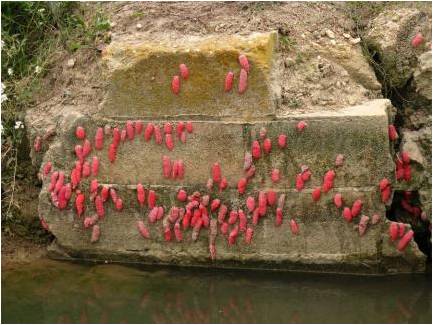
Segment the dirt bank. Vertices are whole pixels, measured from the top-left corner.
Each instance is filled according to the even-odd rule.
[[[24,239],[20,237],[16,236],[10,236],[2,234],[1,244],[2,242],[1,254],[2,270],[7,270],[22,265],[29,263],[46,256],[46,244],[37,244],[32,240]]]

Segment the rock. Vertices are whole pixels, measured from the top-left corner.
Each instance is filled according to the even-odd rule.
[[[289,58],[285,58],[284,63],[284,64],[286,68],[294,66],[295,62],[293,59]]]
[[[269,33],[255,33],[245,37],[237,35],[221,35],[179,40],[175,42],[168,37],[156,43],[149,41],[138,42],[136,39],[120,42],[113,41],[104,51],[103,60],[107,68],[107,76],[112,86],[108,90],[101,113],[110,116],[116,115],[121,106],[125,116],[142,116],[143,112],[148,116],[172,115],[174,111],[180,115],[207,115],[216,117],[231,116],[244,117],[251,116],[253,112],[257,117],[275,113],[275,104],[274,99],[280,97],[275,70],[277,35],[274,31]],[[220,68],[228,61],[228,53],[242,53],[247,56],[252,67],[248,74],[248,91],[242,96],[238,96],[237,81],[229,95],[222,96],[220,88],[228,70]],[[172,69],[180,64],[174,60],[182,60],[189,55],[188,65],[202,67],[202,70],[191,73],[187,82],[182,83],[179,95],[173,94],[169,88],[174,74],[179,72]],[[239,71],[236,58],[231,65],[231,69]],[[159,76],[154,84],[147,82],[155,75]],[[195,49],[194,56],[189,53],[189,49]],[[133,72],[134,78],[130,77]]]
[[[351,44],[355,45],[361,42],[361,38],[357,37],[359,38],[351,39],[350,42]]]
[[[96,47],[97,51],[100,53],[104,52],[104,51],[106,48],[106,44],[104,43],[99,43]]]
[[[323,61],[319,63],[318,63],[317,67],[323,77],[326,77],[331,75],[334,74],[334,68],[332,64],[328,61]]]
[[[431,133],[432,131],[431,126],[415,131],[404,129],[400,132],[402,139],[400,146],[400,151],[404,151],[408,152],[411,160],[412,178],[410,183],[403,185],[413,189],[419,189],[423,187],[431,186],[431,172],[432,168],[431,155],[431,148],[432,140]]]
[[[380,90],[382,85],[378,82],[372,67],[369,64],[365,58],[361,48],[358,46],[352,46],[348,44],[340,45],[319,47],[315,50],[318,54],[334,62],[344,68],[347,72],[342,71],[342,76],[346,75],[351,77],[355,82],[370,90]]]
[[[334,39],[335,37],[335,33],[329,29],[328,28],[325,32],[326,36],[330,38],[330,39]]]
[[[137,25],[136,23],[136,28],[137,30],[141,30],[142,28],[142,24],[138,23]]]
[[[104,42],[109,43],[111,40],[113,36],[113,33],[110,31],[108,31],[104,36]]]
[[[428,51],[421,54],[418,58],[418,65],[414,72],[414,84],[416,88],[416,92],[420,95],[429,100],[432,100],[432,52]]]
[[[47,140],[56,135],[57,132],[55,127],[53,126],[49,126],[51,127],[48,127],[43,137],[43,140]]]
[[[417,131],[403,131],[402,133],[402,137],[401,152],[405,151],[409,153],[410,159],[415,162],[426,168],[426,162],[422,154],[418,144],[419,140],[419,136]]]
[[[419,197],[422,209],[430,223],[432,222],[432,192],[431,187],[423,187],[419,192]]]
[[[405,107],[403,114],[405,117],[405,127],[411,129],[417,130],[423,128],[427,126],[431,126],[432,122],[432,118],[430,109],[420,109],[416,110],[412,109],[409,109],[409,107]]]
[[[69,68],[73,68],[75,65],[75,60],[71,58],[71,60],[70,58],[67,62],[67,67]]]
[[[379,59],[386,74],[387,81],[391,87],[403,87],[412,76],[417,62],[417,58],[416,54],[418,50],[411,47],[411,38],[418,32],[422,32],[423,35],[430,35],[428,41],[431,41],[431,22],[427,14],[416,9],[408,8],[400,8],[396,9],[389,9],[384,11],[371,21],[367,29],[367,33],[363,38],[365,42],[372,52],[377,52]],[[402,18],[395,22],[391,17],[396,15]]]
[[[217,32],[224,29],[226,26],[226,24],[224,23],[222,23],[216,26],[215,27],[215,31]]]
[[[351,35],[347,33],[343,33],[343,37],[347,39],[350,39],[351,37]]]

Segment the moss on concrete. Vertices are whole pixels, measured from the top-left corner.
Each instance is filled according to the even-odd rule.
[[[220,117],[229,116],[241,117],[245,119],[273,114],[275,110],[272,91],[272,78],[276,40],[276,33],[266,33],[262,34],[253,34],[248,37],[231,36],[227,37],[209,37],[198,40],[192,38],[180,41],[176,44],[167,44],[162,39],[160,43],[137,42],[125,43],[113,43],[107,48],[104,58],[110,72],[110,84],[107,97],[103,107],[102,114],[114,116],[139,116],[192,115]],[[237,92],[240,68],[237,57],[242,53],[248,57],[250,64],[250,71],[248,75],[248,89],[242,96]],[[188,66],[190,73],[188,80],[181,80],[181,89],[179,95],[172,94],[171,82],[173,75],[179,75],[179,63],[184,63]],[[224,80],[228,71],[233,71],[235,75],[232,92],[224,93]]]

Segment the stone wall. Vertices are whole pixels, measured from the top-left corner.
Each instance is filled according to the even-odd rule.
[[[281,112],[278,108],[281,89],[280,80],[281,71],[277,34],[273,32],[223,38],[195,37],[180,39],[175,44],[162,41],[158,44],[135,38],[126,38],[113,42],[104,52],[102,77],[108,79],[105,95],[97,114],[87,114],[73,110],[64,117],[56,139],[43,154],[41,174],[49,161],[53,170],[45,175],[40,198],[39,209],[42,222],[56,237],[57,253],[64,257],[129,262],[334,272],[371,273],[421,272],[424,268],[424,257],[413,240],[402,252],[396,249],[399,240],[391,241],[388,234],[389,225],[378,184],[384,178],[394,181],[394,166],[388,135],[391,105],[388,99],[365,100],[362,104],[334,110]],[[196,199],[202,204],[202,218],[206,224],[204,213],[215,221],[219,210],[212,211],[203,196],[210,195],[210,202],[217,198],[228,207],[226,222],[231,211],[243,210],[247,216],[247,227],[254,231],[251,244],[245,243],[245,233],[241,231],[234,237],[239,220],[228,226],[228,234],[221,234],[222,224],[218,223],[216,240],[208,227],[183,229],[183,214],[178,219],[179,227],[169,221],[172,207],[186,208],[187,203],[177,200],[177,194],[182,188],[190,195],[197,191]],[[83,126],[92,151],[81,162],[91,165],[92,157],[99,157],[100,167],[97,175],[83,176],[64,209],[55,205],[60,198],[62,183],[57,194],[49,189],[52,171],[65,171],[64,185],[71,182],[70,174],[76,166],[76,145],[84,145],[84,140],[76,138],[76,129]],[[246,197],[253,196],[257,205],[259,192],[267,193],[285,194],[282,225],[276,226],[276,203],[268,202],[267,213],[255,223],[246,206]],[[147,191],[153,190],[157,195],[156,205],[164,207],[164,216],[155,223],[148,222],[149,204],[142,206],[137,202],[137,186],[140,182]],[[84,228],[84,220],[97,214],[95,197],[100,197],[104,186],[115,190],[123,203],[123,208],[116,207],[117,200],[108,199],[103,205],[106,215],[95,219],[96,225]],[[251,150],[253,141],[259,141],[262,157],[253,160],[255,174],[249,178],[244,193],[239,193],[238,183],[249,172],[244,170],[244,155]],[[185,176],[175,179],[164,177],[162,163],[164,156],[184,162]],[[250,66],[247,91],[239,95],[238,86],[241,67],[237,59],[241,53],[247,56]],[[227,188],[219,190],[216,183],[211,190],[206,186],[214,163],[220,163],[223,177],[227,178]],[[170,90],[173,75],[178,74],[181,62],[189,67],[189,79],[181,79],[179,95]],[[125,132],[126,139],[116,146],[116,159],[110,162],[109,153],[115,127]],[[363,203],[361,212],[348,223],[342,216],[343,207],[351,208],[356,199]],[[144,131],[149,122],[161,128],[163,142],[158,145],[154,136],[146,142]],[[296,176],[304,171],[307,165],[312,174],[302,189],[296,187]],[[324,176],[331,169],[336,173],[332,188],[326,192],[322,188]],[[164,126],[167,122],[172,125],[173,150],[165,144]],[[229,70],[234,72],[233,90],[224,92],[224,78]],[[192,121],[193,131],[177,135],[178,123]],[[76,199],[81,194],[85,194],[85,212],[78,217]],[[358,233],[361,215],[370,216],[365,234]],[[102,148],[97,149],[95,139],[98,128],[104,129]],[[149,232],[151,238],[143,238],[136,226],[140,220]],[[343,196],[343,206],[336,208],[333,198],[338,192]],[[277,183],[271,180],[272,169],[280,170],[281,178]],[[283,149],[278,146],[279,135],[287,135],[287,144]],[[99,186],[96,193],[90,193],[90,182],[97,179]],[[271,141],[272,147],[269,153],[264,152],[265,137]],[[342,166],[334,165],[338,154],[345,155]],[[316,190],[321,189],[320,200],[313,200]],[[380,215],[380,222],[372,224],[373,215]],[[301,131],[298,125],[301,121],[307,126]],[[183,239],[176,238],[180,227]],[[200,231],[197,241],[192,233]],[[127,135],[128,125],[132,126],[132,132]],[[141,133],[135,126],[142,124]],[[405,225],[405,234],[411,226]]]
[[[432,165],[431,160],[432,153],[431,148],[432,139],[431,118],[431,85],[432,81],[431,76],[431,6],[430,11],[419,8],[395,8],[385,10],[372,20],[367,28],[364,38],[365,43],[374,59],[377,73],[386,91],[384,95],[390,98],[395,108],[395,123],[399,137],[394,143],[394,160],[398,160],[403,153],[407,153],[410,158],[412,174],[409,180],[397,180],[395,189],[401,192],[402,196],[397,196],[390,214],[394,220],[401,220],[411,223],[412,227],[420,234],[418,241],[424,252],[431,257],[431,213],[432,209],[431,176]],[[413,206],[418,206],[419,210],[413,211],[407,206],[406,202]]]

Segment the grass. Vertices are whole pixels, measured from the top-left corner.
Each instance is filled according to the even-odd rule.
[[[144,15],[144,13],[140,11],[135,11],[137,12],[133,12],[131,15],[131,18],[135,19],[142,18]]]
[[[346,6],[348,14],[355,23],[355,28],[358,34],[365,29],[369,21],[374,18],[386,9],[392,2],[367,2],[351,1],[346,3]]]
[[[302,101],[298,99],[294,98],[290,98],[287,105],[291,108],[298,108],[302,106]]]
[[[286,50],[292,50],[295,46],[297,44],[295,39],[287,35],[281,35],[281,34],[279,35],[280,45],[281,47]]]
[[[13,233],[13,228],[24,228],[21,210],[23,203],[19,201],[17,193],[29,184],[35,186],[39,183],[36,177],[37,169],[31,165],[29,154],[31,145],[28,140],[24,123],[25,110],[35,102],[35,97],[41,90],[41,80],[49,73],[51,68],[65,53],[72,54],[84,49],[94,49],[97,56],[96,45],[100,43],[109,41],[110,22],[95,4],[90,11],[85,9],[83,3],[72,2],[2,2],[1,9],[2,59],[1,63],[2,87],[1,143],[2,149],[2,190],[1,194],[2,206],[2,231],[6,233]],[[39,222],[36,215],[34,222]],[[90,16],[85,15],[90,12]]]

